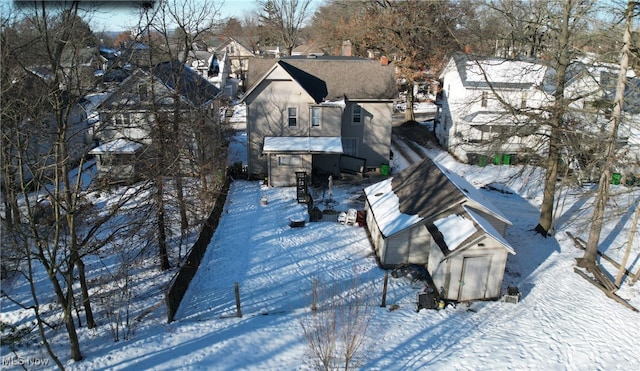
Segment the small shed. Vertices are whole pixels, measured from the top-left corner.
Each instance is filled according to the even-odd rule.
[[[128,181],[136,179],[142,166],[141,160],[141,155],[145,148],[144,144],[125,139],[119,138],[101,145],[89,151],[89,155],[95,155],[99,177],[116,181]]]
[[[516,253],[503,236],[511,222],[466,180],[429,159],[425,159],[394,176],[365,188],[367,226],[374,250],[383,268],[394,268],[408,264],[425,265],[436,287],[443,290],[445,299],[460,301],[495,299],[499,298],[508,255]]]

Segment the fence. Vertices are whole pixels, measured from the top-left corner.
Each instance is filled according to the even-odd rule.
[[[189,285],[196,273],[213,234],[217,228],[225,203],[230,184],[230,177],[226,176],[223,186],[218,195],[214,203],[212,211],[204,224],[197,240],[194,244],[185,262],[172,281],[166,295],[166,300],[168,323],[172,322],[180,304]]]

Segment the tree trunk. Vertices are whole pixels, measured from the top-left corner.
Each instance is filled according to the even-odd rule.
[[[615,156],[619,125],[622,119],[622,110],[624,103],[624,95],[626,87],[627,73],[629,58],[633,15],[636,1],[629,1],[627,10],[625,15],[626,19],[623,37],[623,44],[620,59],[620,69],[618,75],[616,90],[610,124],[611,128],[606,145],[607,149],[605,153],[604,166],[600,180],[594,206],[594,211],[591,220],[591,226],[584,256],[578,260],[578,266],[586,268],[592,267],[596,265],[597,255],[599,242],[606,206],[609,196],[609,184],[611,177],[611,170]]]
[[[564,96],[567,69],[571,62],[569,53],[571,40],[570,24],[572,3],[566,1],[564,10],[559,39],[559,53],[557,58],[557,62],[554,100],[550,125],[551,129],[549,144],[545,182],[543,200],[540,213],[539,222],[534,230],[546,237],[552,232],[554,215],[553,214],[558,171],[562,143],[560,138],[564,124],[564,118],[566,107]]]
[[[45,330],[45,323],[40,314],[40,305],[36,288],[34,276],[33,261],[33,257],[28,243],[24,248],[27,267],[27,277],[29,284],[31,295],[33,299],[34,305],[33,309],[38,327],[38,332],[47,352],[59,369],[65,369],[62,363],[54,352],[49,341],[47,340]]]
[[[170,263],[168,257],[168,252],[166,234],[166,226],[164,212],[164,204],[163,199],[164,193],[163,188],[163,177],[159,176],[156,181],[157,191],[156,195],[157,211],[158,242],[159,253],[160,263],[160,269],[164,271],[170,269]]]
[[[96,325],[94,318],[90,301],[90,297],[87,283],[86,278],[85,266],[81,258],[77,256],[76,263],[76,267],[78,271],[80,284],[81,285],[82,301],[85,312],[85,315],[88,329],[93,329]]]
[[[41,243],[38,243],[39,259],[46,266],[49,279],[53,286],[57,299],[63,310],[63,318],[69,339],[69,343],[71,352],[71,358],[75,361],[79,361],[83,358],[80,349],[80,345],[72,312],[73,302],[73,296],[72,265],[69,265],[69,273],[66,274],[65,279],[67,282],[67,295],[65,295],[58,280],[57,270],[46,263],[47,261],[44,256],[44,252],[41,247]]]
[[[545,237],[549,235],[553,227],[553,214],[555,199],[555,194],[557,182],[558,168],[560,154],[559,141],[557,138],[558,133],[553,133],[550,139],[549,152],[547,162],[543,198],[538,225],[534,229],[535,231]]]
[[[72,314],[72,305],[69,299],[63,310],[65,326],[66,326],[69,337],[69,340],[71,352],[70,357],[75,361],[79,361],[83,359],[80,349],[79,339],[78,338],[75,325]],[[72,294],[73,293],[69,292],[68,297],[72,300]],[[68,288],[71,289],[71,287]]]
[[[412,80],[409,84],[409,88],[407,90],[406,102],[405,115],[405,122],[410,121],[415,121],[415,117],[413,107],[414,99],[413,90],[414,84]]]
[[[179,206],[179,211],[181,223],[181,231],[186,231],[189,225],[187,216],[185,199],[184,196],[184,192],[183,188],[184,188],[181,176],[177,175],[175,179],[176,189]]]
[[[20,223],[20,216],[19,209],[16,196],[15,187],[15,177],[10,172],[4,171],[2,177],[2,186],[1,190],[5,211],[5,221],[8,227],[12,227]],[[4,164],[7,166],[11,166],[10,164]],[[9,161],[4,159],[3,159],[3,161]]]
[[[620,265],[619,271],[616,278],[615,285],[619,288],[622,282],[623,277],[626,270],[626,266],[631,250],[634,239],[633,238],[637,231],[638,219],[640,215],[640,202],[638,202],[635,211],[634,219],[630,233],[627,242],[626,250]]]

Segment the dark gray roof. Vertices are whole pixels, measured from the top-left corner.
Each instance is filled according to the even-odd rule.
[[[279,61],[278,64],[290,74],[314,99],[317,104],[325,100],[328,95],[327,85],[325,81],[283,61]]]
[[[428,220],[455,206],[466,204],[466,200],[471,200],[475,203],[477,208],[482,209],[507,224],[511,225],[510,221],[476,188],[461,176],[435,163],[429,157],[405,169],[399,174],[394,176],[391,183],[392,189],[399,199],[399,212],[410,215],[416,215]]]
[[[393,65],[383,65],[378,61],[361,58],[334,56],[319,56],[315,57],[301,56],[293,56],[278,60],[274,59],[252,60],[249,67],[249,85],[255,85],[276,62],[283,68],[318,102],[325,100],[337,100],[346,97],[351,100],[391,100],[397,97],[397,91],[395,73]]]
[[[419,215],[420,217],[428,219],[456,205],[460,204],[466,199],[466,195],[453,183],[449,179],[431,159],[426,159],[407,168],[399,174],[394,176],[392,180],[392,188],[399,199],[399,206],[400,212],[410,215]]]
[[[624,111],[631,114],[636,114],[640,113],[640,79],[636,78],[627,78],[624,97]],[[605,94],[605,98],[613,102],[615,97],[618,74],[610,72],[602,71],[600,79],[600,84]]]
[[[213,99],[220,93],[219,89],[192,69],[183,65],[182,74],[180,79],[177,78],[179,69],[181,63],[176,60],[172,62],[165,62],[157,64],[153,69],[154,76],[165,86],[171,91],[177,91],[182,98],[182,104],[189,104],[195,107],[200,107]],[[133,98],[139,95],[137,83],[142,80],[149,81],[149,71],[146,69],[138,68],[124,81],[122,82],[114,93],[100,105],[100,109],[107,110],[120,105],[123,97]],[[158,102],[163,101],[165,97],[159,95],[155,96]],[[142,107],[150,102],[138,102]],[[179,84],[175,83],[179,80]]]
[[[156,65],[153,70],[154,75],[164,83],[169,88],[176,91],[188,101],[195,106],[200,106],[215,98],[221,92],[218,88],[206,79],[190,68],[184,65],[180,62],[176,60],[169,62],[163,62]],[[180,67],[182,70],[180,74]]]

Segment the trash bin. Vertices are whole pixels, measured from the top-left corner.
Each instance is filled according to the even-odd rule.
[[[483,155],[480,155],[478,159],[478,166],[482,167],[486,167],[488,163],[488,157]]]
[[[621,174],[619,173],[613,173],[612,176],[611,184],[615,185],[619,185],[621,180]]]
[[[507,165],[511,165],[511,159],[512,155],[508,154],[504,154],[502,158],[502,164]]]
[[[493,160],[493,164],[496,165],[500,165],[502,162],[502,155],[500,154],[496,154],[498,155],[494,155]]]
[[[390,173],[390,166],[388,164],[385,164],[381,165],[381,175],[386,176],[388,176]]]

